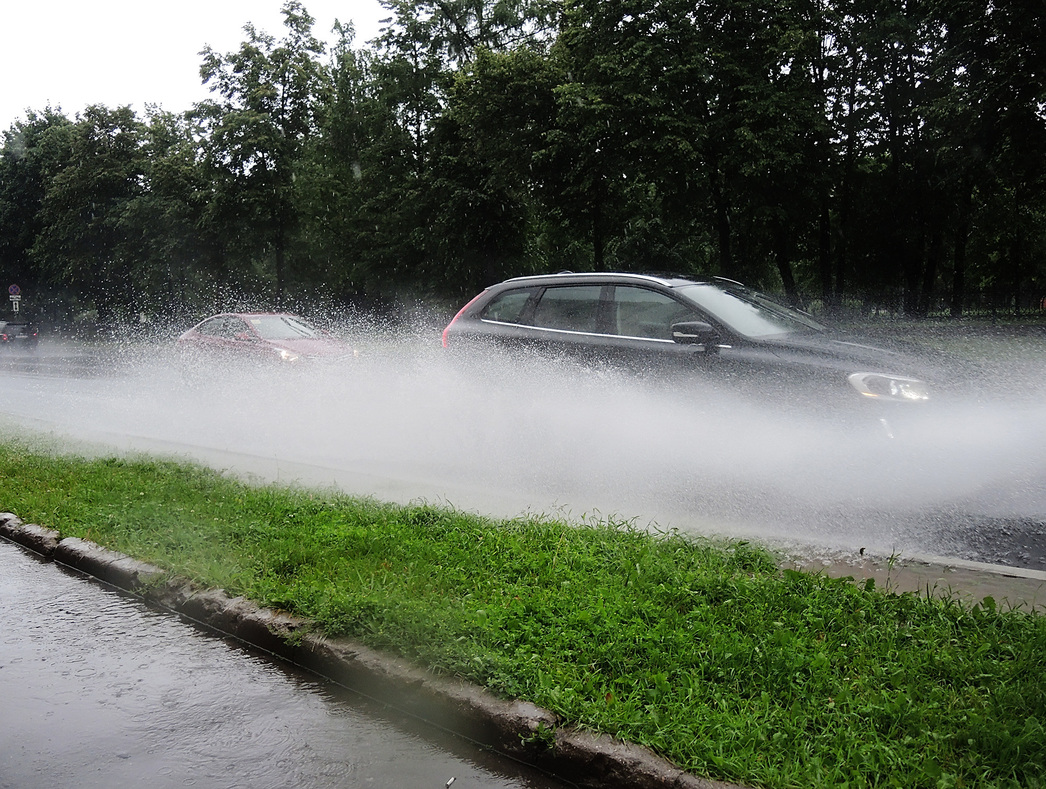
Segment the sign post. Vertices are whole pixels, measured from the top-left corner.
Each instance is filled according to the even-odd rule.
[[[8,289],[9,294],[12,305],[12,311],[17,314],[19,310],[19,304],[21,299],[21,295],[20,287],[16,284],[11,284]]]

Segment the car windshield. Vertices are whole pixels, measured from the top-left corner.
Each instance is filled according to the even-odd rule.
[[[318,330],[300,318],[287,315],[265,315],[261,316],[251,316],[248,321],[260,337],[267,340],[294,340],[312,338],[317,338],[320,334]]]
[[[825,331],[825,327],[815,321],[806,314],[777,302],[763,294],[738,285],[725,286],[718,283],[703,283],[680,286],[677,291],[730,329],[743,336],[753,338],[763,338],[797,332]]]

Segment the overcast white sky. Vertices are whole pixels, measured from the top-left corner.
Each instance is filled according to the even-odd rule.
[[[280,40],[284,32],[280,10],[284,0],[180,0],[176,3],[162,3],[151,0],[1,0],[0,5],[0,133],[25,116],[27,109],[42,110],[48,106],[59,107],[70,119],[90,104],[103,104],[112,108],[128,104],[141,114],[147,102],[158,104],[168,111],[179,112],[210,95],[199,78],[200,52],[206,45],[222,54],[235,50],[244,39],[243,27],[248,23]],[[378,35],[379,20],[390,15],[376,0],[303,0],[303,6],[316,21],[313,32],[325,41],[336,19],[355,23],[357,45]]]

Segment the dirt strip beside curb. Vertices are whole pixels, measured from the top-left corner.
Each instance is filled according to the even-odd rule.
[[[606,736],[559,726],[555,714],[527,702],[500,699],[475,685],[434,675],[403,660],[346,639],[331,639],[312,632],[308,622],[280,612],[264,609],[243,598],[232,598],[220,590],[196,588],[185,580],[171,578],[162,570],[79,538],[62,538],[59,532],[34,524],[23,523],[14,513],[0,512],[0,536],[54,561],[83,572],[205,626],[262,649],[367,696],[584,787],[635,789],[743,789],[737,786],[691,776],[645,748]]]

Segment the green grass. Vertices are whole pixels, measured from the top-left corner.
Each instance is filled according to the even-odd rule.
[[[645,744],[695,774],[766,787],[1041,787],[1046,769],[1046,617],[996,607],[989,598],[972,608],[954,600],[885,592],[872,584],[779,570],[773,556],[745,543],[717,544],[670,534],[652,535],[615,521],[583,524],[536,518],[500,522],[429,506],[396,506],[320,492],[251,486],[196,466],[149,460],[68,458],[11,439],[0,443],[0,509],[143,559],[191,579],[312,619],[329,634],[345,635],[552,710],[568,722]]]

